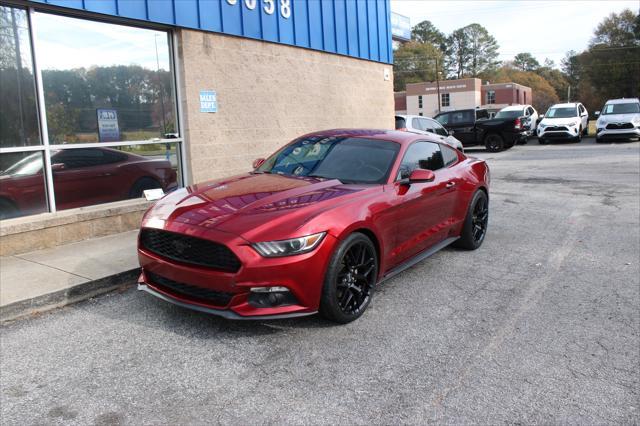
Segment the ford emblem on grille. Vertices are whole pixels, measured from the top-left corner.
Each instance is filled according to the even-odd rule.
[[[190,244],[187,242],[179,240],[175,240],[171,242],[171,243],[176,252],[182,255],[187,249],[191,248]]]

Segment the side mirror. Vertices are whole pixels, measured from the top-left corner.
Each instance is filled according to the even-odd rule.
[[[595,111],[594,114],[597,118],[600,114],[600,111]]]
[[[55,163],[51,165],[51,168],[52,172],[58,172],[62,171],[66,169],[66,166],[62,163]]]
[[[259,158],[255,160],[254,160],[253,164],[253,168],[256,169],[262,165],[265,161],[265,159],[263,158]]]
[[[411,183],[430,182],[435,179],[435,175],[433,171],[424,169],[416,169],[411,172],[407,183]]]

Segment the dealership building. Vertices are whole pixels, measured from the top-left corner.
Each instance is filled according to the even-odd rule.
[[[494,84],[488,83],[483,84],[479,78],[465,78],[467,79],[447,80],[432,82],[411,83],[406,85],[406,92],[395,92],[395,109],[398,114],[422,115],[432,117],[442,111],[447,111],[472,108],[485,108],[491,111],[497,111],[507,106],[521,104],[532,104],[532,91],[529,87],[514,83],[498,83]]]
[[[264,157],[299,135],[322,129],[346,127],[392,128],[394,110],[390,0],[65,0],[1,1],[0,6],[0,255],[8,255],[135,229],[149,204],[141,196],[145,190],[160,187],[166,191],[193,183],[249,171],[254,159]]]

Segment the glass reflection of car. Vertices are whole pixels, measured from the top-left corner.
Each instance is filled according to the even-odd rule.
[[[607,140],[628,140],[634,138],[640,138],[640,100],[637,98],[620,99],[608,100],[601,111],[594,114],[598,117],[596,124],[596,142],[604,142]]]
[[[139,237],[138,255],[142,270],[138,288],[166,301],[185,307],[234,319],[282,318],[320,313],[330,320],[345,323],[358,318],[368,307],[376,285],[450,244],[467,249],[477,249],[482,243],[487,230],[489,171],[485,161],[469,157],[444,143],[436,134],[417,134],[412,132],[357,129],[344,129],[312,133],[294,140],[267,159],[257,159],[252,172],[181,188],[159,200],[144,216]]]
[[[141,197],[144,190],[158,188],[169,192],[177,187],[177,175],[170,162],[164,159],[150,158],[110,148],[98,147],[94,148],[77,148],[53,151],[51,158],[56,205],[59,210]],[[42,212],[46,195],[43,174],[42,154],[38,152],[26,157],[9,167],[0,174],[0,218],[4,219],[21,215]]]

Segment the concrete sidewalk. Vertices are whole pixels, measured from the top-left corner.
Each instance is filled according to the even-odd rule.
[[[92,239],[28,253],[0,257],[0,321],[5,321],[68,304],[135,282],[139,269],[136,251],[137,230],[103,237]]]

